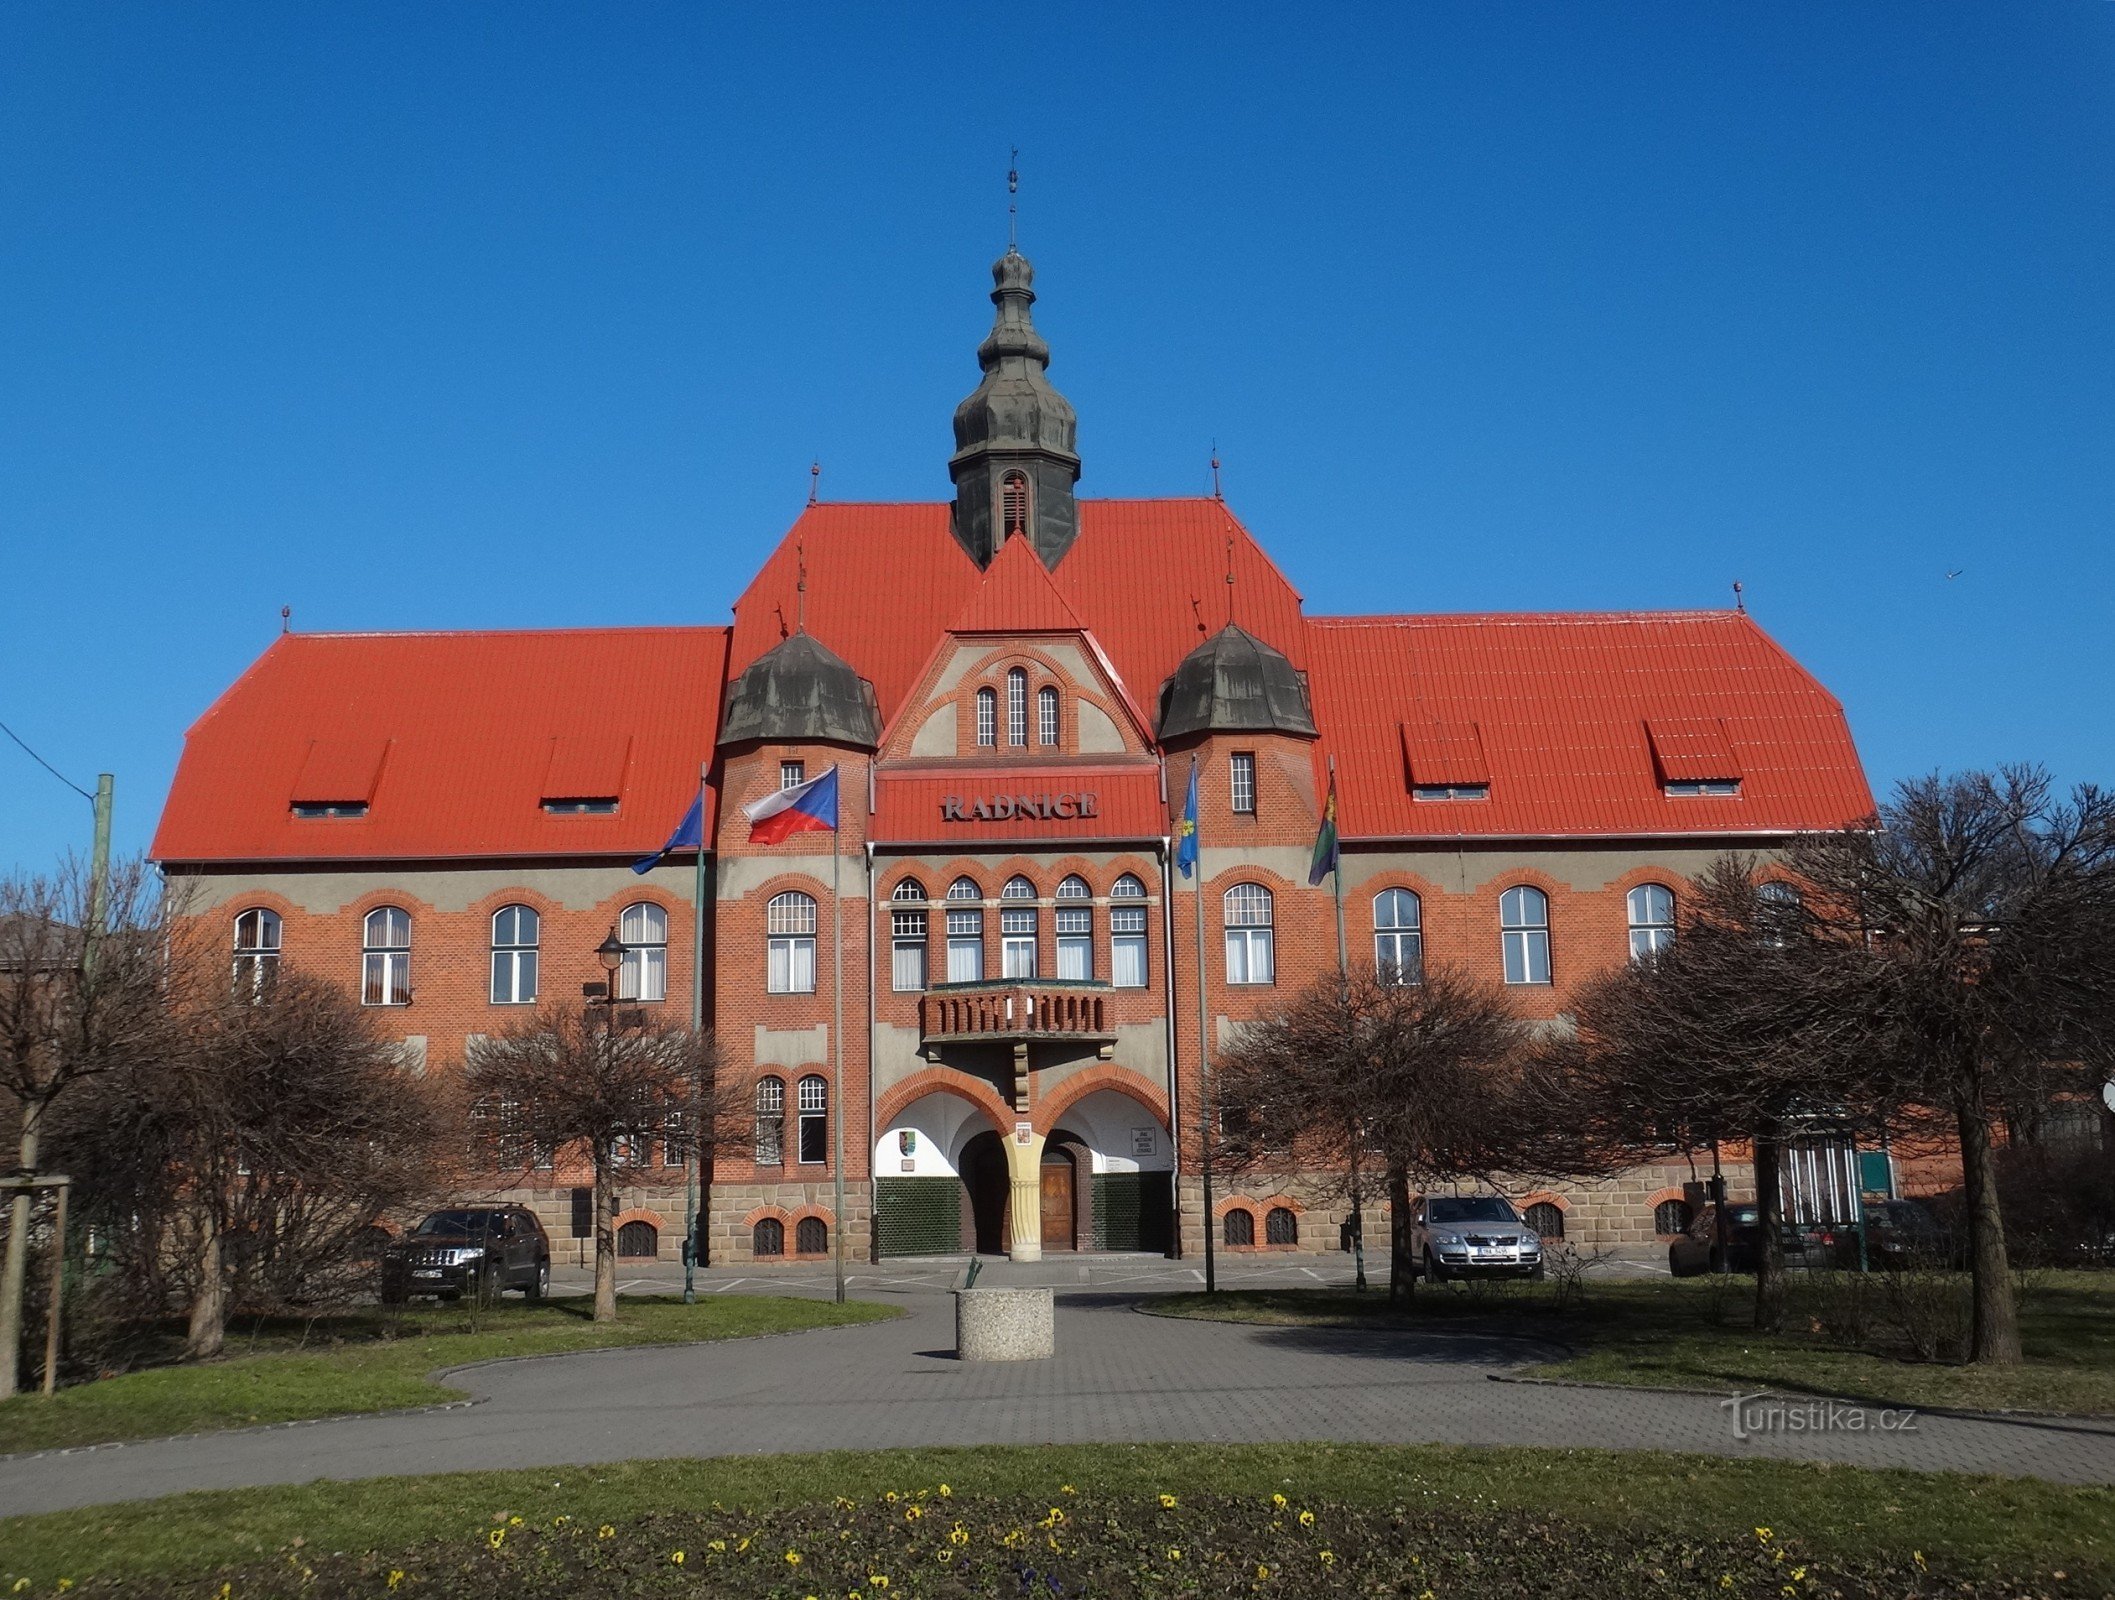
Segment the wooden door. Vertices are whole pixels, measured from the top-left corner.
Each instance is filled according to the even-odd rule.
[[[1070,1157],[1061,1153],[1046,1152],[1040,1171],[1042,1245],[1046,1251],[1055,1249],[1072,1250],[1076,1248],[1074,1225],[1074,1166]]]

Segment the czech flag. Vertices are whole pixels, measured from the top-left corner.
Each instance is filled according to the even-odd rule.
[[[742,808],[750,823],[750,844],[774,844],[800,832],[837,830],[838,823],[838,769],[834,765],[825,773],[802,784],[780,790]]]

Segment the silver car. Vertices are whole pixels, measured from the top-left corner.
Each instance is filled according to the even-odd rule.
[[[1540,1280],[1544,1275],[1542,1240],[1534,1228],[1523,1221],[1508,1200],[1497,1196],[1427,1196],[1416,1204],[1411,1215],[1411,1245],[1414,1269],[1437,1283],[1456,1278],[1514,1277]]]

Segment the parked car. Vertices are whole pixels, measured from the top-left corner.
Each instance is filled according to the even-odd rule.
[[[1500,1196],[1428,1196],[1418,1201],[1412,1211],[1410,1239],[1414,1271],[1438,1283],[1457,1278],[1543,1278],[1545,1269],[1541,1236],[1522,1220],[1509,1201]]]
[[[1685,1231],[1673,1239],[1669,1247],[1669,1271],[1678,1278],[1722,1270],[1716,1206],[1705,1204]],[[1760,1211],[1755,1202],[1728,1202],[1726,1206],[1726,1237],[1723,1247],[1723,1270],[1739,1273],[1756,1272],[1763,1238]],[[1840,1233],[1821,1225],[1780,1223],[1785,1263],[1793,1268],[1828,1264]],[[1854,1232],[1851,1236],[1854,1263],[1856,1246]]]
[[[1962,1265],[1962,1252],[1952,1230],[1941,1224],[1927,1206],[1911,1199],[1870,1200],[1865,1206],[1866,1233],[1864,1263],[1870,1270],[1900,1270],[1913,1267],[1949,1267]],[[1828,1240],[1833,1264],[1847,1270],[1856,1270],[1860,1264],[1859,1238],[1855,1226],[1833,1229]]]
[[[469,1293],[487,1304],[505,1290],[520,1289],[529,1301],[544,1299],[550,1284],[550,1240],[535,1214],[518,1204],[433,1211],[383,1255],[381,1293],[384,1304],[401,1304],[415,1295],[452,1300]]]

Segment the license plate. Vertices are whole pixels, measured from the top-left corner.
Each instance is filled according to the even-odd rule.
[[[438,1270],[420,1269],[413,1272],[412,1276],[416,1278],[427,1279],[439,1278],[441,1274]]]

